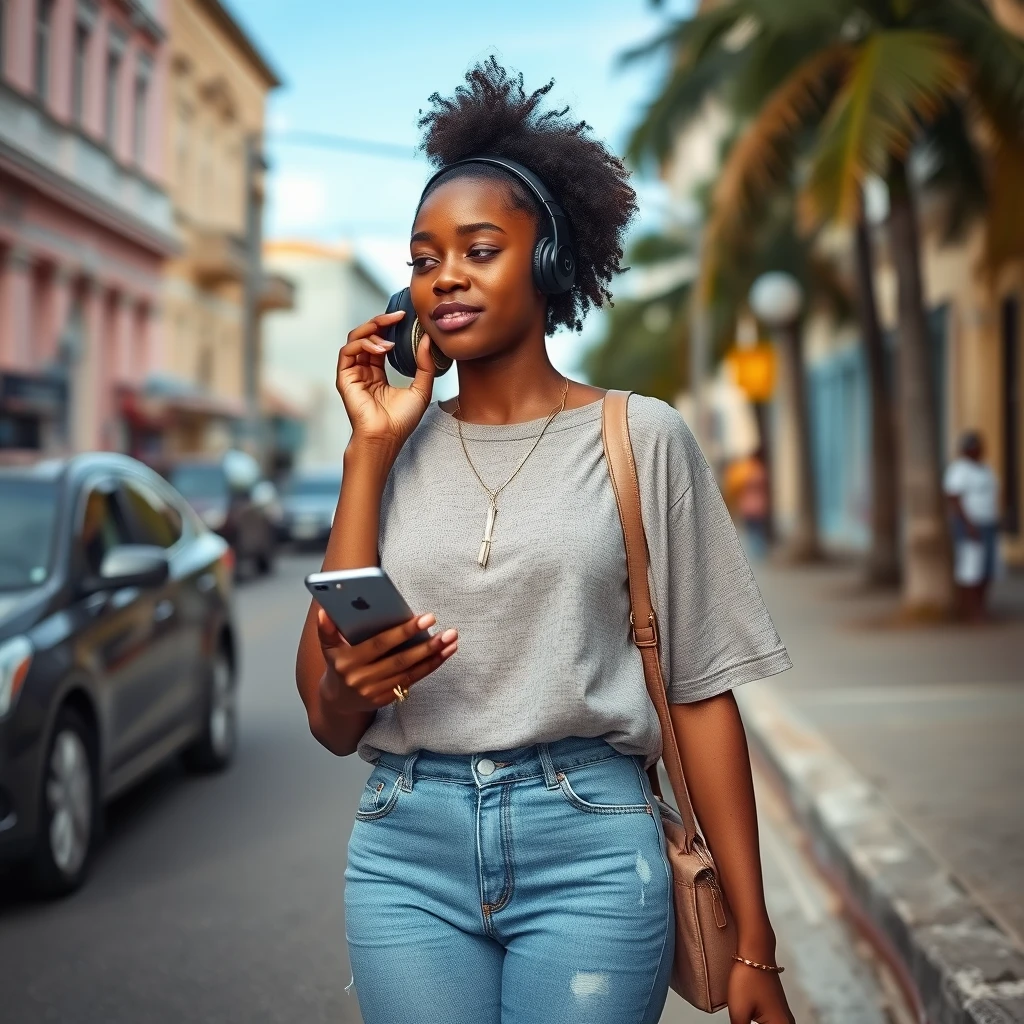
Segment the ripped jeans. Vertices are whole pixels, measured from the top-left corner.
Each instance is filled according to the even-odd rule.
[[[421,750],[407,757],[382,754],[363,791],[349,845],[345,895],[346,932],[355,988],[365,1024],[657,1024],[667,995],[674,943],[671,879],[664,853],[664,835],[641,759],[620,754],[602,740],[573,738],[550,744],[472,755],[441,755]]]

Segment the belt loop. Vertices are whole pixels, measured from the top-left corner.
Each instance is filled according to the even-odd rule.
[[[538,752],[541,765],[543,770],[546,788],[549,790],[559,789],[559,785],[550,752],[549,744],[538,744]]]
[[[403,768],[403,773],[402,790],[405,792],[413,792],[413,767],[419,755],[420,751],[416,750],[406,758]]]

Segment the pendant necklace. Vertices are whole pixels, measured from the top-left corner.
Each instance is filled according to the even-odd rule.
[[[454,415],[457,424],[460,440],[467,462],[480,484],[487,493],[490,500],[486,518],[484,533],[478,556],[478,564],[482,567],[486,567],[492,542],[492,537],[497,511],[497,499],[502,490],[513,480],[538,445],[548,427],[557,414],[564,409],[569,384],[568,379],[563,377],[565,381],[560,404],[549,416],[534,444],[517,468],[501,486],[494,490],[488,487],[477,471],[471,459],[461,430],[460,407],[457,397]]]

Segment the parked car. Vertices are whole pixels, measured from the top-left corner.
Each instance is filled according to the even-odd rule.
[[[297,545],[325,545],[330,533],[341,488],[341,471],[333,467],[329,468],[298,470],[291,476],[283,490],[282,501],[282,538]]]
[[[0,465],[0,860],[23,862],[39,891],[54,895],[70,892],[83,882],[95,846],[104,805],[172,756],[182,753],[188,766],[199,771],[219,771],[230,765],[236,745],[236,635],[233,619],[233,554],[224,540],[206,528],[189,506],[158,474],[126,456],[95,453],[27,465]]]
[[[208,527],[222,536],[234,550],[239,564],[253,565],[260,574],[269,574],[273,568],[281,519],[279,496],[273,483],[263,478],[257,461],[246,452],[231,450],[216,459],[193,457],[179,459],[164,468],[165,475],[175,489],[182,494]]]

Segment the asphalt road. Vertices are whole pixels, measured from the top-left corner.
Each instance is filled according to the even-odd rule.
[[[342,883],[347,837],[368,767],[356,758],[336,759],[312,741],[293,684],[294,645],[306,605],[301,575],[318,567],[316,558],[282,558],[274,578],[244,583],[239,592],[239,620],[243,635],[240,750],[234,767],[222,776],[194,779],[172,765],[110,809],[106,839],[85,889],[66,901],[42,905],[28,902],[9,880],[0,882],[0,1020],[7,1024],[152,1024],[257,1022],[358,1024],[357,997],[344,991],[350,977],[344,942]],[[786,814],[765,789],[761,803],[765,867],[773,916],[781,937],[780,959],[791,966],[784,978],[800,1024],[882,1024],[885,998],[870,964],[862,960],[832,898],[803,859]],[[707,1020],[672,996],[662,1024]]]

